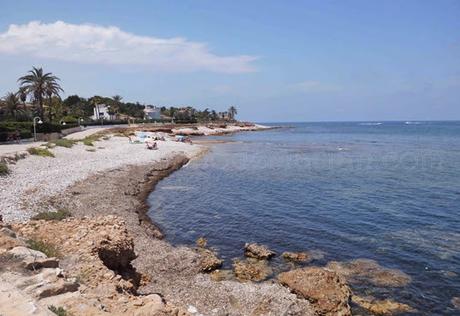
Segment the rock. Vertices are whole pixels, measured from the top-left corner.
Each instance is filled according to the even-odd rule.
[[[203,237],[201,237],[196,240],[196,245],[201,248],[205,248],[207,244],[207,239]]]
[[[304,252],[283,252],[282,257],[286,260],[297,262],[310,262],[312,259],[308,253]]]
[[[161,315],[160,313],[164,310],[165,306],[165,305],[162,299],[159,295],[155,294],[151,294],[151,295],[146,296],[141,299],[141,303],[139,302],[134,303],[137,304],[141,304],[141,307],[140,307],[134,311],[133,315],[136,316],[144,316]]]
[[[410,276],[399,270],[386,268],[379,265],[376,261],[368,259],[359,259],[348,262],[339,262],[333,261],[328,263],[327,268],[336,272],[343,276],[349,283],[370,283],[375,286],[392,287],[401,287],[407,285],[411,280]]]
[[[17,246],[7,252],[13,256],[13,257],[23,259],[24,261],[29,260],[44,259],[48,257],[43,253],[23,246]]]
[[[378,300],[372,297],[360,297],[353,294],[352,301],[357,304],[363,308],[376,315],[393,315],[401,313],[413,313],[417,311],[409,305],[393,301],[388,299],[384,300]]]
[[[207,249],[200,249],[200,271],[203,272],[210,272],[221,267],[222,266],[223,260],[219,259],[214,252],[211,251]]]
[[[212,271],[210,274],[212,280],[215,281],[226,281],[234,279],[234,274],[232,270],[220,269],[219,269]]]
[[[278,279],[280,283],[290,288],[292,292],[305,298],[312,304],[319,315],[329,315],[346,316],[351,315],[351,311],[349,303],[351,294],[350,288],[337,273],[318,267],[309,267],[307,268],[298,269],[279,274]]]
[[[23,246],[23,242],[22,242],[18,239],[10,236],[6,234],[0,234],[0,249],[4,249],[9,250],[16,247],[21,246]]]
[[[27,258],[23,260],[24,265],[25,263],[25,268],[31,270],[37,270],[43,268],[58,268],[59,264],[59,260],[56,258],[53,257],[49,258],[36,258],[38,259],[32,258]]]
[[[5,227],[1,227],[3,228],[0,228],[0,235],[2,235],[7,236],[12,238],[16,238],[16,233],[9,228]]]
[[[460,297],[453,297],[451,300],[451,302],[455,309],[460,310]]]
[[[245,256],[255,258],[261,260],[267,260],[271,258],[277,254],[266,247],[265,246],[254,243],[246,243],[244,248],[245,252]]]
[[[264,280],[273,273],[272,269],[270,268],[265,260],[260,261],[252,259],[242,261],[240,260],[235,260],[233,264],[234,272],[238,280],[243,281],[260,281]]]
[[[65,293],[69,292],[73,292],[77,291],[79,286],[77,282],[74,280],[70,280],[58,279],[56,282],[50,283],[44,286],[39,288],[36,294],[40,299]]]

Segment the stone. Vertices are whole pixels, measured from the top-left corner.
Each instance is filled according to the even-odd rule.
[[[238,280],[243,281],[262,281],[268,278],[273,272],[271,268],[270,268],[265,260],[247,259],[249,260],[235,260],[233,264],[234,272]]]
[[[134,311],[133,315],[136,316],[144,316],[161,315],[161,312],[165,310],[165,305],[162,298],[158,295],[156,294],[152,294],[142,298],[142,305]]]
[[[313,306],[319,315],[351,316],[351,309],[349,303],[351,296],[351,290],[339,275],[333,271],[318,267],[309,267],[285,272],[278,275],[278,279],[281,284],[287,286],[294,293],[308,300]]]
[[[18,239],[10,236],[6,234],[0,234],[0,249],[4,249],[9,250],[11,249],[19,246],[23,246],[23,243]]]
[[[244,248],[245,252],[245,256],[258,259],[261,260],[267,260],[275,256],[277,254],[266,247],[265,246],[254,243],[246,243]]]
[[[23,260],[24,265],[25,263],[25,268],[31,270],[37,270],[43,268],[58,268],[59,266],[59,260],[56,258],[53,257],[49,258],[36,258],[38,259],[32,258],[27,258]]]
[[[25,260],[29,260],[44,259],[48,257],[43,253],[23,246],[17,246],[8,251],[8,253],[12,255],[13,257],[18,258]]]
[[[39,288],[36,294],[40,299],[65,293],[69,292],[73,292],[77,291],[79,286],[77,282],[74,281],[76,280],[70,280],[58,279],[56,282],[50,283],[44,286]]]
[[[394,301],[388,299],[382,300],[378,300],[373,297],[360,297],[353,294],[352,301],[355,303],[375,315],[393,315],[401,313],[413,313],[417,311],[410,306],[406,304]]]
[[[0,228],[0,235],[2,235],[7,236],[12,238],[16,238],[16,233],[9,228],[5,227],[1,227],[3,228]]]
[[[207,244],[207,239],[203,237],[199,237],[196,241],[196,245],[201,248],[205,248]]]
[[[200,249],[200,271],[203,272],[211,272],[221,267],[223,262],[223,260],[219,259],[215,253],[207,249]]]
[[[453,305],[455,309],[460,310],[460,297],[453,297],[451,300],[451,304]]]
[[[286,260],[296,262],[310,262],[312,259],[310,255],[306,252],[283,252],[282,257]]]
[[[369,283],[376,286],[387,287],[402,287],[411,282],[411,277],[399,270],[386,268],[379,265],[376,261],[368,259],[358,259],[348,262],[340,262],[332,261],[327,264],[328,269],[335,271],[341,275],[350,283],[355,283],[360,284],[365,283]]]

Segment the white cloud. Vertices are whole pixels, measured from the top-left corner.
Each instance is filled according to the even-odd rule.
[[[11,24],[6,32],[0,33],[0,53],[31,56],[35,57],[61,60],[71,62],[95,64],[136,65],[156,70],[177,71],[207,71],[227,73],[242,73],[255,71],[252,63],[257,57],[244,55],[230,56],[219,56],[210,52],[206,44],[198,42],[193,42],[181,37],[169,38],[159,38],[147,36],[141,36],[126,32],[114,26],[107,27],[89,24],[71,24],[60,21],[48,24],[34,21],[27,24],[19,25]]]
[[[341,87],[340,87],[336,85],[328,84],[317,81],[311,80],[307,81],[305,81],[294,84],[292,87],[294,90],[306,93],[320,93],[333,92],[337,92],[341,90]]]

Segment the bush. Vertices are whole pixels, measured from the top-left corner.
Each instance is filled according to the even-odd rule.
[[[0,176],[5,176],[9,174],[10,172],[10,171],[7,164],[4,162],[0,162]]]
[[[34,147],[30,148],[28,148],[27,151],[32,155],[37,155],[43,157],[55,157],[53,153],[46,148]]]
[[[68,312],[62,307],[55,307],[54,305],[50,305],[49,307],[48,305],[48,309],[55,314],[59,316],[70,316],[72,315]]]
[[[67,148],[71,148],[76,142],[73,140],[67,139],[61,138],[63,139],[59,139],[49,142],[47,145],[47,147],[51,147],[48,145],[53,145]]]
[[[71,216],[71,213],[67,210],[64,209],[64,210],[53,211],[41,212],[31,218],[34,220],[58,220],[58,221],[62,220]]]
[[[54,245],[42,240],[36,239],[29,239],[31,240],[27,240],[26,245],[27,243],[28,248],[39,251],[45,254],[46,256],[51,257],[61,257],[61,255],[57,248]]]

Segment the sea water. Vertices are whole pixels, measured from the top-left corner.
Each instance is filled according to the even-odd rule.
[[[457,313],[450,300],[460,294],[460,122],[333,122],[327,123],[276,123],[286,127],[266,131],[241,133],[217,138],[228,142],[213,145],[209,153],[159,183],[149,198],[151,218],[163,228],[168,240],[175,244],[193,245],[198,237],[205,236],[229,267],[233,258],[242,257],[244,242],[259,242],[280,253],[284,251],[312,251],[318,259],[310,265],[325,265],[329,260],[346,261],[362,258],[372,259],[385,267],[400,270],[411,277],[411,282],[404,287],[382,289],[358,288],[359,294],[370,294],[382,299],[388,298],[408,304],[417,309],[417,315],[444,315]]]

